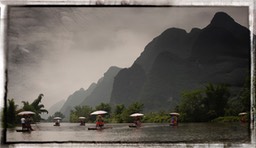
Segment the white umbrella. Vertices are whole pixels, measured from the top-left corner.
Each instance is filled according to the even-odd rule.
[[[180,114],[175,112],[171,113],[170,114],[170,115],[175,116],[180,116]]]
[[[140,113],[136,113],[129,115],[132,117],[137,117],[144,116],[144,114]]]
[[[95,111],[90,114],[91,115],[98,115],[107,114],[107,112],[102,110],[98,110],[100,111]]]
[[[61,120],[63,118],[59,117],[55,117],[52,119],[57,120]]]
[[[240,113],[238,115],[240,116],[248,114],[245,112]]]
[[[18,115],[34,115],[35,113],[31,111],[21,111],[23,112],[19,112]]]
[[[80,117],[78,118],[82,120],[83,119],[87,119],[84,117]]]

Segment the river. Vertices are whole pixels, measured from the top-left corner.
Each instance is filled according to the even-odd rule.
[[[112,127],[111,129],[97,130],[88,130],[88,127],[93,127],[96,125],[88,123],[84,126],[79,126],[79,123],[61,123],[60,127],[53,126],[53,123],[40,123],[36,124],[31,124],[34,129],[31,133],[26,133],[18,132],[14,129],[7,129],[6,136],[7,142],[52,142],[56,141],[63,142],[71,141],[76,142],[131,142],[157,142],[178,143],[182,142],[199,143],[217,143],[221,142],[240,143],[250,143],[250,131],[247,124],[235,123],[180,123],[177,127],[168,126],[168,124],[145,123],[139,128],[129,128],[128,123],[118,124],[107,124],[104,126]],[[16,129],[20,129],[22,127],[16,127]]]

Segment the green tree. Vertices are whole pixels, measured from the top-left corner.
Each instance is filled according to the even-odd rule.
[[[30,102],[26,101],[22,101],[23,105],[23,108],[19,111],[31,111],[35,112],[35,110],[33,106],[28,103]]]
[[[42,94],[40,94],[37,99],[34,100],[31,105],[32,105],[35,110],[37,114],[46,113],[48,114],[48,112],[45,108],[44,110],[44,105],[42,104],[40,104],[42,99],[44,95]]]
[[[168,113],[164,111],[161,111],[157,112],[152,112],[145,115],[142,120],[143,122],[154,123],[166,123],[170,122],[170,117],[169,113]]]
[[[214,85],[210,83],[205,86],[205,96],[206,94],[205,102],[206,100],[205,104],[208,111],[208,116],[210,121],[211,120],[220,116],[224,116],[225,112],[225,108],[227,104],[227,102],[230,96],[230,93],[227,86],[224,84]]]
[[[141,112],[143,111],[144,105],[145,104],[138,102],[136,102],[132,104],[128,107],[127,111],[128,110],[132,115],[132,113]]]
[[[234,97],[228,101],[227,106],[225,109],[225,115],[228,116],[236,116],[240,113],[242,112],[246,112],[250,113],[250,94],[251,96],[250,89],[250,77],[248,76],[245,80],[244,85],[240,92],[239,93],[236,97]],[[250,115],[247,116],[250,117]]]
[[[243,108],[244,108],[241,102],[242,101],[237,98],[237,97],[233,97],[235,98],[230,98],[232,99],[228,100],[227,105],[225,109],[225,116],[236,116],[240,113],[243,112]]]
[[[6,114],[7,127],[11,127],[15,126],[16,120],[16,115],[17,105],[15,105],[14,99],[8,99],[8,104]]]
[[[185,92],[182,94],[182,98],[179,106],[179,110],[181,113],[181,118],[180,116],[181,121],[190,122],[199,122],[206,121],[206,110],[204,102],[205,102],[203,97],[202,94],[202,90],[194,90],[189,92]]]
[[[70,115],[70,122],[75,123],[73,122],[78,122],[79,120],[79,116],[73,112],[71,112]]]
[[[123,113],[126,108],[125,107],[123,104],[120,104],[116,105],[116,106],[114,110],[112,122],[122,123],[123,122],[121,114]]]
[[[32,111],[36,113],[35,116],[33,116],[34,121],[40,121],[41,119],[41,118],[40,114],[43,113],[48,113],[48,112],[45,108],[44,110],[44,105],[42,104],[40,104],[43,96],[45,95],[41,94],[40,94],[37,99],[35,99],[30,105],[28,101],[22,101],[23,105],[23,106],[22,110],[27,111]]]
[[[144,105],[144,104],[137,102],[134,103],[127,107],[127,109],[123,111],[122,115],[121,113],[122,119],[122,121],[125,122],[132,122],[133,120],[130,116],[131,114],[136,113],[141,113],[143,111]]]
[[[241,112],[250,112],[250,102],[251,104],[250,97],[251,93],[250,92],[250,77],[248,76],[245,81],[243,88],[239,94],[238,98],[241,102],[242,108],[241,107]]]
[[[109,113],[107,114],[111,114],[111,108],[110,104],[106,103],[102,103],[95,107],[95,110],[103,110],[107,112]]]
[[[65,117],[65,115],[58,111],[59,112],[56,112],[51,116],[48,117],[47,121],[51,121],[49,122],[53,121],[54,117],[61,117],[61,119],[64,119]]]
[[[77,118],[82,117],[86,117],[87,120],[90,120],[91,116],[90,118],[90,113],[92,112],[92,108],[86,105],[82,106],[75,106],[73,110],[71,110],[70,115],[70,122],[77,122],[80,120]]]
[[[125,110],[125,106],[123,104],[120,104],[116,105],[114,112],[114,115],[119,115]]]
[[[212,85],[214,84],[208,83],[203,90],[195,90],[188,92],[186,92],[182,94],[182,98],[180,103],[177,107],[176,110],[180,111],[181,115],[180,119],[184,121],[193,122],[201,122],[210,121],[218,117],[223,116],[225,115],[226,107],[227,107],[227,103],[230,97],[230,93],[228,88],[226,85],[222,84]]]

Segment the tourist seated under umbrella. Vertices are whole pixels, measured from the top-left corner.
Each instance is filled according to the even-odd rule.
[[[79,117],[80,122],[80,126],[84,126],[85,124],[85,119],[87,118],[83,117]]]
[[[104,121],[102,115],[107,114],[107,112],[102,110],[97,110],[99,111],[95,111],[90,114],[91,115],[97,115],[96,124],[96,129],[98,127],[102,128],[104,125]]]
[[[177,126],[178,124],[178,116],[180,116],[180,114],[178,113],[170,113],[171,117],[170,125],[173,126]]]
[[[86,125],[85,124],[85,123],[82,119],[80,122],[81,127],[82,126]]]
[[[141,126],[141,124],[140,117],[138,115],[136,118],[135,116],[134,124],[137,126]]]
[[[22,130],[26,129],[26,123],[25,125],[26,120],[23,116],[21,119]]]
[[[34,115],[35,113],[31,111],[22,111],[18,113],[18,116],[22,116],[21,121],[22,126],[22,130],[33,130],[31,126],[32,118],[31,120],[30,115]]]
[[[145,115],[141,113],[133,113],[135,114],[131,114],[130,117],[134,117],[134,126],[139,127],[141,126],[141,117],[142,117]]]
[[[104,121],[102,115],[98,115],[96,121],[96,127],[100,127],[101,129],[104,125]]]
[[[246,123],[247,122],[246,119],[247,113],[246,112],[243,112],[238,114],[240,117],[240,122],[242,123]]]
[[[29,130],[33,130],[31,126],[32,119],[30,117],[26,117],[25,122],[25,127]]]
[[[60,122],[61,118],[60,117],[56,117],[54,118],[55,122],[54,126],[60,126]]]
[[[57,120],[55,124],[58,126],[60,126],[60,120]]]

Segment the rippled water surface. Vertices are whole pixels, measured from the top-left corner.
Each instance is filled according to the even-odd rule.
[[[167,124],[156,124],[144,123],[141,128],[129,128],[128,125],[130,124],[105,124],[112,129],[96,130],[88,130],[88,127],[93,127],[96,125],[87,123],[85,126],[81,126],[77,123],[61,123],[60,127],[53,126],[53,123],[39,123],[32,125],[35,131],[28,133],[16,132],[16,129],[8,129],[6,134],[7,142],[41,142],[43,141],[47,142],[56,141],[68,141],[91,142],[97,141],[104,142],[114,141],[119,142],[149,142],[153,141],[166,142],[210,142],[208,143],[217,142],[225,142],[246,143],[250,142],[250,131],[247,124],[235,123],[181,123],[176,127],[172,127]],[[22,127],[17,127],[15,128],[19,129]]]

